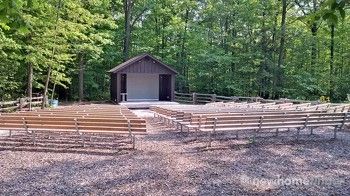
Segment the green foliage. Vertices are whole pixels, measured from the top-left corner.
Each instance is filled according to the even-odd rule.
[[[132,23],[130,57],[147,51],[179,70],[176,85],[177,91],[193,91],[205,93],[214,93],[222,95],[261,96],[268,98],[275,97],[276,79],[278,72],[278,56],[281,34],[281,16],[282,6],[280,1],[264,0],[205,0],[201,1],[191,0],[141,0],[134,1],[131,14]],[[34,65],[34,92],[43,92],[47,73],[51,68],[49,88],[57,85],[56,92],[60,99],[78,99],[79,71],[82,67],[84,74],[84,93],[87,100],[109,99],[109,76],[106,71],[123,61],[123,39],[125,35],[125,23],[123,1],[119,0],[0,0],[0,99],[13,99],[26,94],[28,64]],[[284,57],[282,66],[283,78],[282,97],[318,100],[322,96],[329,96],[330,87],[334,90],[332,100],[341,101],[345,100],[350,92],[350,47],[350,20],[347,0],[339,0],[315,1],[311,0],[288,1]],[[335,25],[333,71],[330,76],[330,25]],[[335,84],[330,85],[330,77]]]

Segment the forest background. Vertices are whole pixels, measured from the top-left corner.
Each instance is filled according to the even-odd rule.
[[[179,71],[176,82],[176,91],[183,92],[215,93],[219,95],[240,96],[260,96],[264,98],[289,98],[315,100],[327,95],[333,101],[344,101],[350,92],[350,21],[348,0],[0,0],[0,100],[9,100],[38,93],[63,100],[109,100],[109,75],[107,71],[122,62],[136,55],[147,52],[159,58]]]

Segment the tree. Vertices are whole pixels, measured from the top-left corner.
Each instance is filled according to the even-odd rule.
[[[274,98],[278,98],[282,95],[283,83],[283,70],[285,47],[286,26],[286,24],[287,0],[282,0],[282,10],[281,15],[282,13],[281,20],[281,30],[279,50],[278,58],[277,71],[275,76],[276,78],[275,87]]]

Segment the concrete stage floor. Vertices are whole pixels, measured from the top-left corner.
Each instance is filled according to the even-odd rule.
[[[123,105],[129,108],[130,109],[150,109],[148,108],[152,105],[176,105],[180,104],[176,102],[162,101],[138,101],[140,102],[132,101],[128,102],[128,101],[126,102],[122,102],[118,104]]]

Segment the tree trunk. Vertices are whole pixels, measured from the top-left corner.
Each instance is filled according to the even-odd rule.
[[[44,93],[42,101],[42,109],[43,109],[47,106],[48,100],[48,91],[49,85],[51,74],[52,69],[51,65],[49,65],[47,73],[46,81],[45,82]],[[57,31],[58,23],[58,21],[60,16],[61,2],[62,4],[61,0],[59,0],[57,6],[56,19],[55,24],[55,32]],[[54,57],[55,53],[55,47],[53,47],[52,50],[52,54]],[[54,37],[55,39],[57,35],[55,33]],[[54,93],[53,91],[52,93]]]
[[[84,62],[84,56],[83,54],[79,54],[79,102],[82,102],[84,98],[84,71],[85,67]]]
[[[312,34],[312,38],[311,53],[311,70],[313,74],[316,66],[317,54],[317,24],[314,22],[312,25],[311,30]]]
[[[287,0],[282,0],[282,10],[281,29],[281,35],[280,40],[279,55],[277,69],[276,78],[276,82],[275,99],[279,99],[282,94],[283,84],[283,68],[282,68],[284,61],[284,49],[285,41],[286,23],[286,16]]]
[[[124,61],[128,60],[129,58],[130,47],[131,39],[131,12],[132,4],[131,0],[124,0],[123,3],[124,13],[125,21],[125,25],[124,30],[125,30],[124,34],[123,51],[123,55]]]
[[[166,56],[163,55],[165,55],[165,51],[164,53],[166,46],[166,39],[165,30],[164,30],[166,27],[166,22],[163,16],[162,21],[162,22],[161,26],[162,24],[161,39],[161,51],[160,55],[162,59]]]
[[[265,3],[264,5],[265,0],[262,1],[263,5],[262,17],[261,24],[261,32],[260,32],[262,37],[261,40],[261,52],[263,56],[263,59],[260,64],[259,73],[258,71],[259,85],[258,83],[259,89],[258,88],[259,93],[259,96],[263,98],[268,98],[269,96],[268,87],[269,79],[266,75],[269,71],[267,65],[268,64],[267,59],[268,52],[267,33],[266,25],[265,24],[266,18]]]
[[[311,29],[312,37],[311,54],[311,73],[315,73],[315,69],[317,60],[317,33],[318,29],[317,24],[315,21],[312,24]],[[317,9],[317,1],[315,0],[313,0],[313,12],[316,13]]]
[[[334,40],[335,30],[335,26],[333,23],[331,26],[331,34],[330,51],[330,75],[329,80],[330,85],[329,94],[331,100],[335,99],[334,98],[334,66]]]
[[[50,65],[47,72],[47,74],[45,84],[43,99],[42,104],[42,109],[43,109],[47,106],[48,88],[51,75],[51,69],[52,69]]]
[[[181,53],[180,58],[181,58],[180,62],[182,63],[183,69],[183,74],[185,78],[185,92],[189,90],[188,85],[189,76],[188,72],[187,55],[186,49],[187,33],[187,28],[189,16],[189,11],[187,8],[185,16],[185,23],[184,30],[182,38],[181,47]]]
[[[29,100],[29,110],[31,110],[32,96],[33,76],[33,65],[34,64],[30,63],[28,65],[28,79],[27,77],[28,81],[27,92],[27,96]]]
[[[56,87],[56,83],[54,83],[52,90],[51,98],[53,101],[55,92]]]

